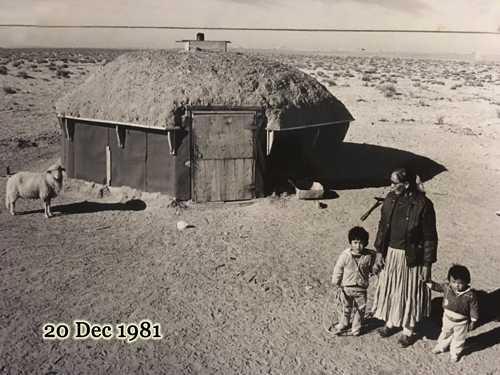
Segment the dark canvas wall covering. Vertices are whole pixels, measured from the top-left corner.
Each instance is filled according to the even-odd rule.
[[[184,136],[182,131],[177,131],[171,135],[177,138],[173,144],[176,144],[176,155],[170,155],[167,133],[151,131],[147,133],[147,155],[146,159],[147,179],[147,192],[161,192],[175,197],[180,200],[188,200],[190,197],[190,179],[189,168],[184,164],[189,158],[189,149],[188,138]]]
[[[146,132],[141,129],[132,129],[128,128],[125,130],[124,145],[122,149],[118,144],[118,140],[116,134],[116,129],[110,129],[109,145],[111,152],[111,186],[117,187],[126,186],[146,191]]]
[[[171,155],[167,136],[165,132],[157,133],[152,132],[147,134],[147,156],[146,160],[147,178],[147,191],[164,193],[172,195],[175,191],[175,158]]]
[[[81,180],[92,181],[101,184],[106,184],[106,147],[108,143],[108,126],[91,125],[77,122],[75,124],[73,147],[74,163],[74,170],[73,177]]]
[[[62,144],[61,151],[61,157],[62,165],[65,167],[67,176],[73,176],[74,174],[74,162],[73,147],[73,143],[63,135],[62,137],[61,146]]]

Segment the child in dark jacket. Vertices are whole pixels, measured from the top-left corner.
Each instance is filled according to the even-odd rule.
[[[477,297],[473,289],[469,286],[470,280],[470,272],[465,266],[455,265],[448,270],[448,283],[438,283],[431,281],[426,283],[432,290],[444,293],[443,300],[444,313],[442,318],[443,324],[441,333],[437,341],[437,345],[431,350],[435,355],[443,352],[449,347],[452,361],[457,362],[463,349],[468,330],[473,330],[476,326],[478,318],[478,302]]]
[[[342,252],[334,268],[334,272],[332,278],[332,283],[342,288],[341,296],[343,307],[343,313],[338,324],[332,332],[336,334],[340,334],[347,332],[353,310],[355,309],[352,321],[351,334],[355,336],[360,335],[365,313],[367,297],[367,291],[369,284],[369,278],[375,258],[375,251],[366,249],[369,238],[368,232],[363,227],[354,227],[349,231],[348,236],[350,247]]]

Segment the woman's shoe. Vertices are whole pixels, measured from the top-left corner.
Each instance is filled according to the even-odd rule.
[[[384,326],[379,330],[379,334],[381,338],[385,338],[389,337],[392,333],[392,328],[390,328],[386,326]]]
[[[404,334],[402,334],[398,341],[398,343],[402,346],[400,347],[406,348],[413,344],[415,340],[414,341],[414,336],[408,336]]]

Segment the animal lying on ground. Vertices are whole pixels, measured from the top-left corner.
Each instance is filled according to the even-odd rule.
[[[15,203],[18,198],[22,198],[35,199],[40,198],[44,205],[44,211],[46,219],[52,217],[50,206],[51,200],[57,196],[61,190],[63,183],[63,172],[65,169],[60,165],[54,164],[49,167],[45,173],[19,172],[10,177],[7,182],[6,189],[6,208],[15,216]]]

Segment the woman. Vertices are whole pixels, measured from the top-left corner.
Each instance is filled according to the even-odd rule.
[[[430,314],[430,292],[424,282],[431,279],[431,266],[436,260],[438,239],[437,235],[435,213],[432,202],[426,197],[417,181],[417,177],[413,171],[407,168],[396,168],[391,175],[391,189],[383,203],[377,236],[374,244],[377,253],[374,268],[375,273],[380,273],[378,284],[374,299],[373,312],[375,317],[385,321],[386,325],[379,331],[381,337],[385,338],[391,335],[396,327],[403,327],[403,333],[398,342],[402,347],[406,348],[414,342],[413,329],[416,323]]]

